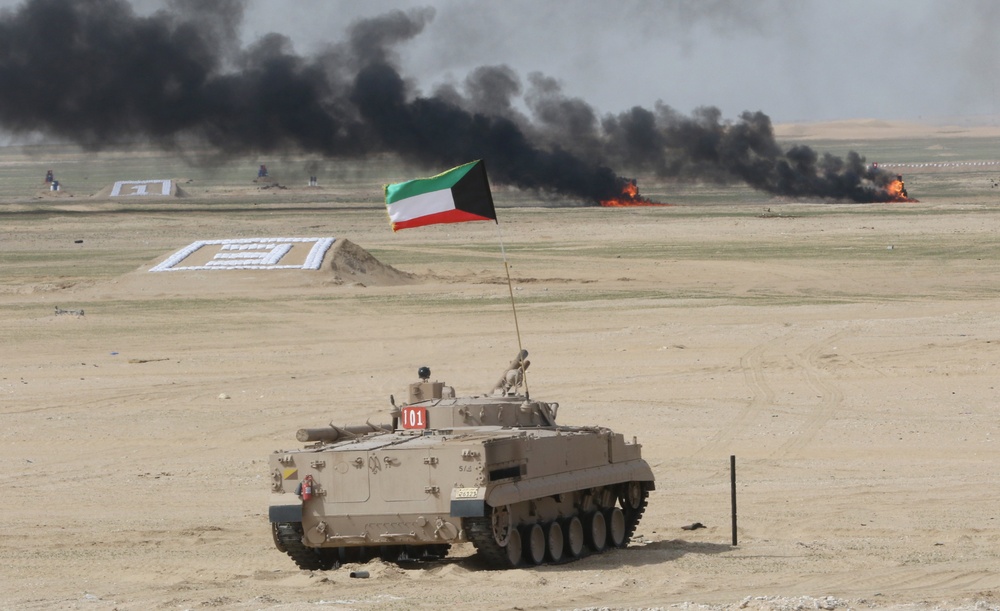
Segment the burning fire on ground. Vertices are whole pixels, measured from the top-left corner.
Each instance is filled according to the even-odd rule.
[[[901,175],[897,175],[895,179],[888,184],[885,189],[889,196],[888,202],[920,202],[917,199],[909,198]]]
[[[639,194],[636,179],[629,179],[621,178],[622,185],[620,195],[612,198],[599,201],[601,207],[630,207],[653,206],[670,206],[674,204],[653,202]],[[883,188],[883,193],[880,197],[876,189],[873,201],[893,203],[916,203],[920,200],[909,197],[903,179],[902,175],[896,175],[895,179],[891,180]]]
[[[601,207],[625,207],[648,206],[669,206],[672,204],[657,203],[639,195],[636,179],[623,179],[623,184],[620,196],[614,198],[600,201]]]

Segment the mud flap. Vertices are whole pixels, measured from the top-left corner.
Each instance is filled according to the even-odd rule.
[[[294,505],[273,505],[269,507],[269,521],[273,523],[293,523],[302,521],[302,504],[296,504]]]
[[[485,497],[486,489],[481,487],[475,487],[471,488],[453,488],[450,500],[450,517],[482,517],[486,515],[486,508]]]
[[[482,517],[486,515],[485,506],[485,501],[478,499],[452,499],[450,507],[450,517]]]

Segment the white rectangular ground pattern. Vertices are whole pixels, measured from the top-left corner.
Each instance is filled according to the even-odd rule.
[[[159,180],[147,180],[119,181],[115,182],[110,195],[112,197],[124,196],[169,195],[171,190],[171,180],[167,179]],[[159,187],[159,193],[153,191],[148,188],[150,186]],[[129,192],[122,193],[123,188],[127,188]]]
[[[148,271],[152,272],[203,270],[287,269],[319,270],[326,253],[334,243],[335,237],[319,238],[257,238],[210,240],[198,241],[175,253]]]

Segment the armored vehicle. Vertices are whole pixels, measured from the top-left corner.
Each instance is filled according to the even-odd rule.
[[[498,568],[565,562],[589,553],[627,546],[644,511],[655,480],[649,466],[641,457],[641,445],[603,427],[560,426],[555,422],[559,404],[530,400],[524,379],[527,351],[521,350],[488,394],[457,398],[453,388],[431,379],[428,367],[419,368],[420,381],[410,384],[408,403],[397,406],[390,397],[392,424],[299,429],[296,439],[310,444],[301,449],[274,452],[268,461],[272,476],[269,518],[276,547],[303,569],[330,569],[342,562],[361,561],[377,556],[390,561],[444,557],[452,544],[470,541],[488,566]]]

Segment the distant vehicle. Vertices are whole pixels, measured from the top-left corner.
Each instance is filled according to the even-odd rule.
[[[274,452],[268,461],[272,476],[269,518],[276,547],[305,570],[332,569],[341,563],[363,561],[377,556],[389,561],[445,557],[452,543],[471,542],[489,567],[498,568],[565,562],[589,553],[627,546],[646,507],[649,492],[654,489],[654,473],[641,456],[641,445],[603,427],[573,427],[556,425],[557,404],[532,400],[520,392],[528,364],[526,351],[521,351],[488,394],[459,398],[443,382],[431,381],[428,367],[419,369],[420,381],[409,385],[409,403],[391,409],[392,424],[299,429],[297,440],[312,443],[303,449]]]

